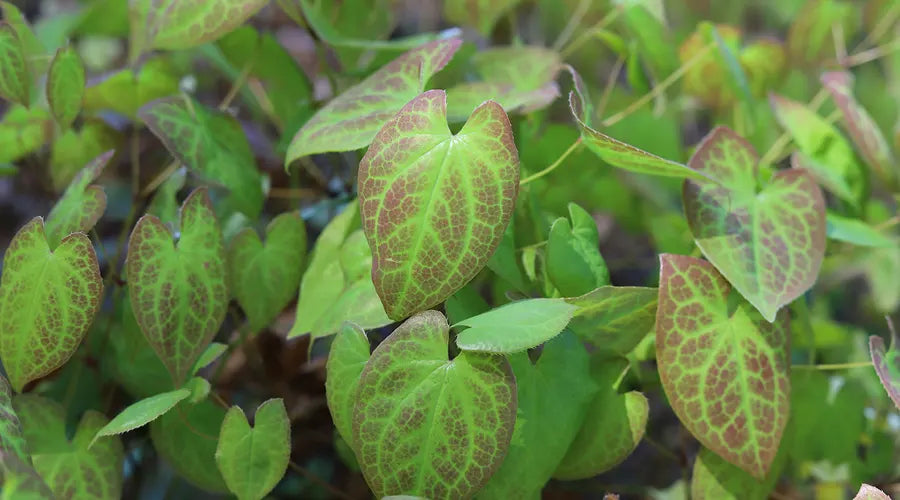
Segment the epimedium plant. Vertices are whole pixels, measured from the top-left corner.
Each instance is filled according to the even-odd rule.
[[[324,362],[324,395],[335,431],[334,449],[377,498],[538,498],[550,483],[589,479],[617,468],[645,442],[687,469],[679,488],[695,499],[765,498],[777,488],[801,491],[810,480],[837,488],[896,477],[896,434],[886,415],[900,409],[900,352],[892,326],[889,347],[879,335],[868,337],[864,362],[853,338],[828,312],[835,286],[860,273],[868,282],[875,317],[894,314],[898,305],[897,160],[876,119],[855,97],[852,69],[881,57],[898,67],[886,48],[847,55],[845,43],[859,28],[843,1],[807,1],[787,40],[744,40],[739,29],[684,7],[696,21],[678,37],[655,2],[537,6],[567,18],[551,48],[516,32],[519,2],[444,2],[443,17],[468,29],[389,38],[394,26],[388,1],[280,1],[176,0],[166,7],[143,1],[88,3],[56,27],[38,29],[12,3],[0,2],[0,96],[7,102],[0,128],[0,162],[39,158],[46,186],[60,193],[52,209],[20,226],[5,250],[0,293],[0,468],[3,498],[118,498],[148,449],[195,488],[250,499],[285,493],[288,474],[317,477],[291,459],[298,416],[282,382],[226,400],[220,375],[242,357],[270,367],[259,345],[271,329]],[[608,182],[609,212],[625,221],[636,202],[656,251],[647,277],[624,279],[600,250],[604,243],[592,198]],[[248,21],[260,12],[280,12],[303,27],[346,71],[329,71],[335,95],[318,104],[307,75],[277,38]],[[93,81],[84,49],[66,41],[108,31],[129,37],[128,63]],[[692,152],[660,146],[664,132],[641,133],[640,116],[674,130],[685,110],[707,113],[709,124],[690,143]],[[232,83],[216,107],[181,72],[196,58],[218,68]],[[274,211],[276,193],[301,191],[298,179],[328,185],[333,199],[288,209]],[[691,447],[673,452],[651,435],[654,413],[673,414]],[[867,43],[896,28],[900,8],[887,2],[874,8],[888,21],[872,26]],[[615,56],[608,79],[595,80],[588,62],[598,49]],[[292,176],[259,168],[260,139],[274,156]],[[487,44],[506,15],[513,32],[510,45]],[[121,194],[109,188],[121,162],[130,166]],[[575,163],[604,168],[602,177],[578,178]],[[889,498],[877,488],[864,483],[855,498]],[[110,246],[100,235],[105,223],[121,229]],[[682,78],[685,104],[666,92]],[[838,426],[833,446],[813,441]],[[97,24],[98,9],[111,9],[108,24]],[[235,108],[266,124],[254,129]],[[816,111],[828,101],[835,111],[826,118]],[[145,174],[150,158],[162,164]]]

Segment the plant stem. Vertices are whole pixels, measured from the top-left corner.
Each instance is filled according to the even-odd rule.
[[[900,49],[900,38],[886,44],[861,52],[849,56],[845,59],[846,67],[849,68],[873,61],[890,54]]]
[[[291,469],[330,492],[334,497],[346,500],[355,500],[351,496],[339,490],[328,482],[319,477],[293,461],[292,459],[288,463]]]
[[[569,40],[571,36],[580,23],[583,17],[591,3],[591,0],[581,0],[573,12],[566,25],[560,33],[552,46],[552,49],[558,52]]]
[[[760,165],[764,165],[771,164],[777,158],[781,157],[782,151],[792,140],[791,135],[788,131],[784,131],[773,143],[771,147],[763,154],[758,163]],[[810,101],[807,106],[811,111],[815,112],[824,102],[828,94],[825,88],[821,87],[817,93]]]
[[[871,361],[865,361],[861,362],[854,362],[834,364],[826,364],[796,365],[791,365],[791,369],[828,371],[868,367],[872,367],[873,365]]]
[[[560,51],[560,58],[564,59],[570,55],[588,40],[615,20],[621,12],[622,7],[618,6],[608,12],[601,20],[584,32],[567,46]]]
[[[521,180],[519,184],[520,187],[527,184],[548,174],[554,170],[576,149],[582,144],[582,140],[579,136],[573,143],[559,158],[546,168]]]
[[[605,111],[610,96],[621,71],[624,66],[625,58],[620,56],[617,60],[608,78],[599,102],[598,107],[596,112],[597,116],[602,116]]]
[[[145,198],[151,194],[176,171],[179,166],[178,160],[174,160],[166,166],[163,171],[154,178],[140,193],[140,198]]]
[[[228,92],[218,106],[218,111],[223,111],[228,108],[243,86],[256,63],[257,57],[251,57],[249,61],[244,65],[235,81],[232,84]]]

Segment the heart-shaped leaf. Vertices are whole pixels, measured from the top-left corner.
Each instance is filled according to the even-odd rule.
[[[232,207],[254,219],[260,212],[264,200],[261,177],[256,165],[255,157],[240,125],[233,117],[211,110],[188,98],[174,97],[154,101],[140,110],[139,116],[178,160],[207,179],[223,186],[229,190]]]
[[[688,181],[684,184],[683,197],[686,217],[697,244],[707,258],[743,296],[761,312],[766,320],[773,321],[778,310],[808,290],[815,282],[824,254],[826,232],[824,199],[814,180],[805,170],[793,169],[777,172],[761,190],[756,189],[756,170],[758,159],[751,145],[728,128],[717,127],[704,139],[689,162],[693,169],[707,173],[720,180],[722,184]]]
[[[0,22],[0,97],[26,106],[30,105],[31,75],[30,70],[27,64],[22,44],[14,28],[6,22]]]
[[[64,237],[75,232],[89,232],[103,215],[106,207],[106,197],[104,189],[100,186],[90,184],[97,179],[113,155],[114,151],[108,151],[95,158],[82,169],[71,182],[62,196],[57,202],[49,214],[45,226],[48,243],[54,249]]]
[[[546,271],[551,282],[563,296],[570,297],[579,296],[595,289],[609,284],[609,273],[605,262],[599,250],[599,234],[595,220],[588,212],[574,203],[568,205],[570,219],[558,218],[551,227],[546,247]]]
[[[656,288],[636,287],[622,287],[604,286],[579,297],[569,298],[565,300],[578,308],[568,326],[574,332],[583,340],[592,344],[598,349],[624,355],[631,351],[651,330],[655,321],[658,292]]]
[[[149,397],[132,404],[126,408],[99,430],[93,438],[91,444],[101,437],[117,435],[146,425],[166,413],[181,401],[191,395],[191,391],[187,389],[178,389]]]
[[[222,424],[215,456],[217,465],[230,491],[241,500],[259,500],[266,496],[277,484],[284,475],[288,465],[290,454],[290,423],[282,399],[270,399],[258,407],[254,419],[254,426],[251,428],[242,410],[236,406],[229,409]]]
[[[484,36],[489,36],[494,26],[502,16],[519,4],[523,0],[445,0],[444,5],[444,16],[450,23],[474,27]]]
[[[306,228],[298,212],[289,212],[275,217],[266,228],[266,241],[265,246],[252,228],[245,228],[233,238],[228,250],[228,272],[232,292],[247,315],[252,330],[256,331],[268,325],[284,308],[295,294],[301,278],[306,251]]]
[[[151,215],[145,215],[137,223],[130,237],[126,262],[130,298],[137,322],[152,347],[169,371],[177,387],[183,382],[197,359],[205,350],[217,331],[226,313],[228,298],[226,283],[225,254],[221,231],[214,214],[205,188],[198,188],[186,199],[182,207],[179,242],[175,245],[172,235],[159,219]]]
[[[105,110],[112,110],[134,119],[142,106],[156,99],[174,95],[178,93],[178,78],[166,59],[156,58],[144,62],[139,69],[124,69],[114,73],[86,88],[84,99],[84,110],[93,112]]]
[[[175,470],[179,474],[193,484],[205,490],[216,493],[227,493],[228,489],[216,464],[214,456],[217,448],[218,437],[225,415],[225,410],[207,399],[193,405],[179,405],[150,424],[150,434],[155,449]]]
[[[372,255],[364,235],[360,228],[359,213],[355,200],[330,221],[318,238],[307,270],[302,279],[296,313],[296,320],[289,333],[288,338],[310,333],[313,339],[329,335],[338,331],[344,321],[351,321],[365,329],[383,326],[391,322],[387,316],[375,290],[371,277]]]
[[[40,148],[53,134],[53,120],[47,110],[37,106],[29,108],[19,105],[14,105],[7,110],[0,121],[0,162],[9,162],[14,161]]]
[[[389,318],[398,320],[442,302],[469,281],[484,267],[499,244],[512,214],[518,189],[519,171],[518,157],[507,115],[497,103],[487,101],[476,109],[456,136],[451,133],[446,121],[446,94],[440,90],[431,90],[420,95],[408,103],[380,130],[360,163],[358,181],[362,223],[373,254],[372,278]]]
[[[77,51],[71,45],[58,50],[52,62],[47,76],[46,93],[50,108],[58,124],[63,128],[68,128],[77,116],[81,108],[85,89],[85,68]]]
[[[351,441],[353,437],[352,426],[352,415],[360,376],[370,356],[370,345],[363,329],[354,323],[346,322],[335,337],[330,349],[326,366],[326,391],[327,403],[334,423],[340,435],[353,447]]]
[[[297,132],[290,144],[286,158],[286,167],[300,157],[324,152],[353,150],[369,145],[379,130],[405,104],[423,91],[427,81],[447,64],[461,44],[459,39],[435,41],[421,46],[402,55],[377,71],[362,82],[345,91],[322,108]]]
[[[24,432],[30,448],[35,470],[46,481],[56,498],[118,500],[122,494],[124,449],[118,437],[103,437],[90,446],[95,435],[109,420],[97,411],[90,410],[83,415],[71,443],[67,438],[65,427],[65,411],[59,403],[49,399],[29,394],[16,396],[13,401],[13,405],[22,423]]]
[[[363,472],[369,485],[378,497],[389,495],[417,495],[429,498],[466,498],[478,491],[500,466],[510,442],[516,417],[516,383],[508,362],[501,356],[477,353],[464,353],[448,361],[448,323],[438,311],[427,311],[411,317],[377,347],[362,373],[353,416],[353,439]]]
[[[885,350],[885,344],[882,338],[878,336],[869,336],[869,343],[870,355],[880,381],[886,392],[899,410],[900,408],[900,353],[897,349],[900,342],[894,329],[892,323],[889,323],[891,334],[891,344],[889,349]]]
[[[27,465],[31,465],[31,460],[26,440],[23,433],[21,424],[12,405],[12,392],[8,382],[4,377],[0,376],[0,455],[1,453],[0,462],[6,461],[9,457],[13,457]]]
[[[457,336],[456,341],[459,348],[465,351],[474,351],[506,354],[524,351],[546,342],[559,334],[568,323],[577,307],[569,304],[563,299],[538,298],[518,301],[499,307],[479,315],[468,318],[454,325],[454,327],[468,327]]]
[[[660,284],[656,326],[656,347],[658,368],[662,385],[674,411],[681,421],[702,444],[728,461],[760,479],[765,476],[775,457],[788,418],[790,385],[789,379],[788,316],[784,311],[771,323],[760,315],[753,307],[734,293],[726,279],[709,263],[695,258],[664,254],[661,258]]]
[[[89,239],[82,232],[66,236],[55,250],[51,250],[46,238],[43,220],[36,216],[13,237],[4,257],[0,293],[0,355],[13,389],[20,393],[26,383],[49,374],[64,364],[76,350],[92,321],[99,305],[103,287],[96,255]]]

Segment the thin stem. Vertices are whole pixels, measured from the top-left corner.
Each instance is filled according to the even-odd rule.
[[[519,185],[522,186],[527,184],[548,174],[554,170],[576,149],[582,144],[582,140],[579,136],[573,143],[559,158],[550,165],[541,171],[531,175],[520,181]]]
[[[602,116],[605,111],[607,105],[613,89],[621,71],[624,66],[625,58],[620,56],[617,60],[608,78],[601,96],[596,113],[597,116]]]
[[[900,223],[900,215],[896,215],[891,218],[877,225],[874,229],[881,231],[892,227]]]
[[[329,483],[298,464],[291,460],[288,464],[291,469],[327,490],[335,497],[346,500],[354,500],[353,497],[341,491]]]
[[[859,368],[868,367],[872,367],[873,365],[871,361],[865,361],[861,362],[854,362],[834,364],[830,364],[792,365],[791,369],[808,370],[813,370],[826,371]]]
[[[622,11],[622,7],[618,6],[607,13],[603,18],[590,28],[584,32],[567,46],[560,51],[560,55],[561,59],[564,59],[570,55],[598,32],[603,30],[608,25],[615,20]]]
[[[847,57],[846,41],[844,36],[843,25],[839,22],[832,23],[831,31],[835,50],[835,54],[838,61],[844,61]]]
[[[140,136],[138,128],[136,126],[132,128],[131,141],[131,177],[132,175],[131,184],[132,199],[136,197],[140,190]]]
[[[861,52],[851,55],[846,58],[846,67],[849,68],[873,61],[900,50],[900,37],[886,44]]]
[[[558,51],[568,42],[571,36],[580,23],[589,6],[590,6],[591,0],[581,0],[572,14],[567,23],[556,39],[552,46],[553,50]]]
[[[660,443],[645,433],[643,439],[654,448],[667,458],[672,460],[680,465],[681,461],[677,454],[672,451],[668,449]]]
[[[140,193],[140,198],[145,198],[151,194],[176,171],[179,166],[178,160],[174,160],[165,167],[163,171],[154,178]]]
[[[892,24],[900,18],[900,3],[894,3],[878,22],[875,26],[859,44],[855,47],[854,52],[857,52],[872,43],[876,43],[890,28]]]
[[[318,196],[318,191],[307,188],[270,188],[268,195],[269,198],[284,199],[293,199],[314,198]]]
[[[601,123],[603,127],[609,127],[620,121],[663,92],[695,65],[701,61],[715,47],[715,43],[711,43],[707,45],[649,92],[618,113],[602,121]]]
[[[229,91],[218,106],[218,111],[223,111],[228,108],[243,86],[256,63],[257,57],[251,57],[249,61],[245,64],[235,81],[233,82]]]

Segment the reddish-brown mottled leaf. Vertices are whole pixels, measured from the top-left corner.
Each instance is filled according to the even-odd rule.
[[[900,344],[892,323],[888,319],[891,333],[891,343],[890,348],[886,350],[884,340],[878,336],[870,336],[869,341],[870,353],[875,370],[885,390],[898,409],[900,409],[900,351],[897,350]]]
[[[63,237],[74,232],[89,232],[103,215],[106,207],[106,197],[104,189],[100,186],[90,184],[98,178],[113,155],[114,151],[107,151],[91,161],[74,178],[48,215],[45,226],[48,242],[51,248],[55,248]]]

